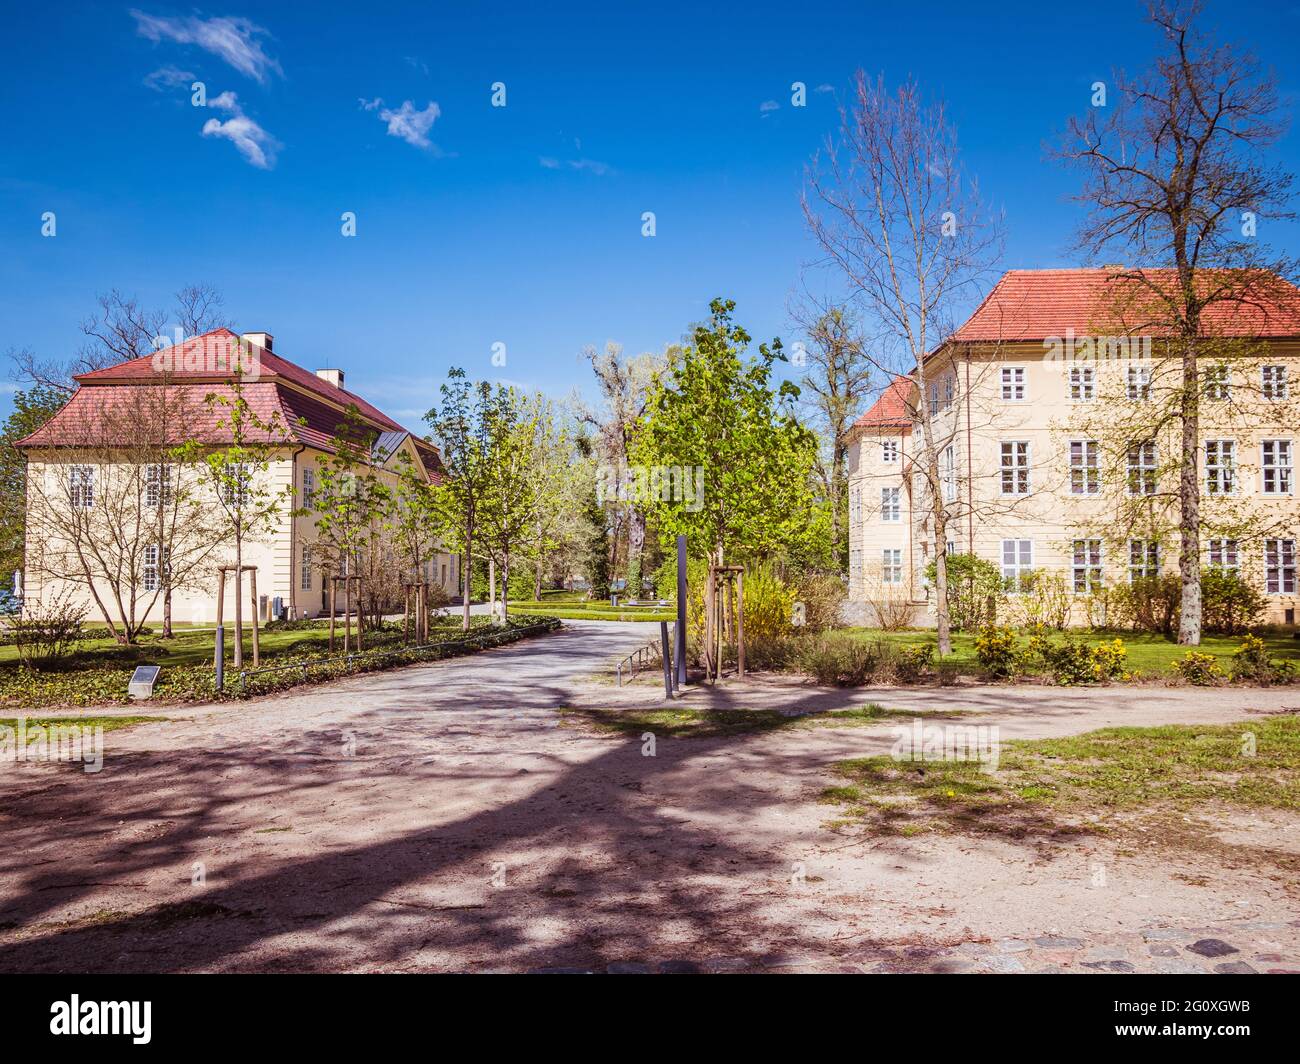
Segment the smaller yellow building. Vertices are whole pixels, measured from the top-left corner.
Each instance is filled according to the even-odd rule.
[[[267,468],[250,475],[250,490],[280,500],[275,517],[243,547],[244,564],[256,566],[259,616],[313,617],[327,610],[327,592],[315,516],[308,513],[323,463],[334,453],[333,439],[344,425],[367,436],[377,478],[393,486],[404,468],[419,470],[433,483],[443,476],[439,451],[345,387],[340,369],[309,371],[273,352],[273,336],[219,329],[147,356],[77,376],[78,388],[62,411],[19,444],[27,456],[27,517],[23,595],[25,605],[69,600],[87,606],[89,622],[130,615],[156,625],[169,607],[174,621],[202,623],[216,620],[216,566],[233,564],[233,543],[221,537],[220,501],[196,464],[171,460],[175,448],[190,439],[216,448],[231,442],[227,405],[234,393],[232,374],[239,372],[243,401],[260,422],[277,426]],[[458,594],[460,559],[432,544],[419,575],[446,598]],[[393,579],[396,587],[415,574],[402,572]]]

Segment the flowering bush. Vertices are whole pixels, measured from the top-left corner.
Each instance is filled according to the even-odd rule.
[[[1023,664],[1023,655],[1018,645],[1015,629],[991,625],[987,625],[980,630],[975,642],[975,648],[978,661],[993,679],[1012,679],[1021,672]]]
[[[1199,686],[1211,686],[1224,675],[1214,656],[1207,653],[1189,650],[1183,658],[1172,663],[1171,667],[1182,679],[1191,684]]]

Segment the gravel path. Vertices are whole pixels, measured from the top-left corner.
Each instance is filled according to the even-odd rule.
[[[559,705],[657,705],[663,694],[650,683],[619,691],[606,680],[612,661],[654,635],[653,626],[574,621],[559,633],[470,657],[361,677],[249,703],[159,711],[172,719],[108,734],[103,772],[46,764],[0,766],[0,971],[803,970],[1215,970],[1239,963],[1259,972],[1300,968],[1296,817],[1252,811],[1209,826],[1188,818],[1181,841],[1162,838],[1160,851],[1104,836],[878,837],[838,834],[825,826],[834,810],[815,801],[831,761],[888,748],[891,728],[790,730],[717,739],[661,739],[648,757],[639,738],[600,735],[560,723]],[[826,692],[779,681],[688,692],[684,703],[811,709],[879,701],[889,705],[977,710],[1007,736],[1075,733],[1109,723],[1250,720],[1300,704],[1292,691],[1010,688]]]

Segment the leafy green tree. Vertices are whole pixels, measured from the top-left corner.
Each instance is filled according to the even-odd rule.
[[[647,474],[647,502],[665,543],[685,532],[692,553],[723,565],[727,558],[756,559],[827,545],[829,521],[812,488],[819,441],[796,417],[792,408],[800,390],[788,380],[775,387],[771,380],[774,363],[785,360],[780,341],[759,345],[757,356],[749,357],[750,334],[731,320],[735,301],[716,299],[711,302],[711,321],[694,329],[693,339],[655,380],[633,447],[633,458]]]
[[[14,407],[0,431],[0,580],[10,584],[15,571],[23,566],[26,523],[26,455],[14,445],[44,425],[67,402],[67,395],[61,390],[50,386],[36,385],[28,389],[16,391],[13,398]]]

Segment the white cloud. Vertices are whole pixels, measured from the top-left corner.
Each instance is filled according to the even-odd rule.
[[[374,111],[384,104],[382,98],[377,97],[371,100],[367,100],[363,98],[358,99],[359,106],[364,110],[369,111]]]
[[[398,137],[413,146],[423,149],[435,148],[427,134],[441,113],[439,105],[431,101],[423,111],[417,111],[411,101],[407,100],[396,110],[386,108],[380,111],[379,118],[387,123],[387,131],[390,136]]]
[[[197,16],[175,17],[154,16],[133,9],[130,13],[136,21],[139,34],[156,43],[165,40],[194,45],[220,58],[241,73],[264,84],[272,73],[284,75],[278,61],[266,55],[259,37],[269,36],[268,31],[245,18],[231,17],[202,18]]]
[[[588,171],[598,176],[605,176],[614,172],[612,167],[605,163],[595,160],[584,158],[562,161],[552,156],[541,156],[538,163],[545,169],[558,170],[567,167],[574,170],[583,171]]]
[[[759,108],[761,113],[768,113],[779,109],[780,105],[774,100],[767,100],[762,103]]]
[[[184,86],[188,88],[197,77],[194,73],[169,64],[157,69],[146,76],[143,83],[149,88],[159,92]]]
[[[202,128],[202,134],[230,140],[247,161],[255,167],[268,170],[274,167],[279,144],[257,121],[244,114],[235,93],[227,91],[208,101],[209,107],[229,112],[232,116],[224,121],[216,118],[209,119]]]
[[[821,84],[816,87],[814,91],[818,93],[829,93],[834,91],[834,87],[829,84]]]

